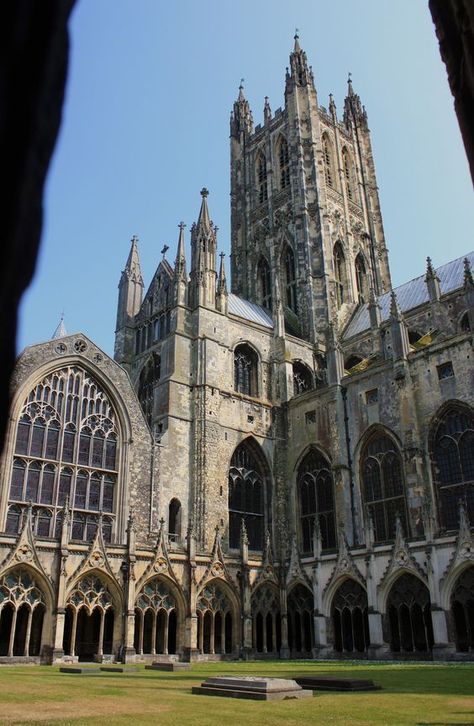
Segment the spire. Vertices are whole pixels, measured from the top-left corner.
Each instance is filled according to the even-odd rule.
[[[207,199],[209,192],[205,187],[201,191],[202,202],[197,223],[191,227],[191,245],[192,255],[191,260],[190,303],[192,307],[199,305],[214,308],[216,303],[216,238],[217,228],[211,221],[208,208]]]
[[[131,246],[124,270],[122,272],[119,284],[119,293],[117,311],[116,331],[114,357],[118,362],[123,363],[133,354],[134,346],[134,333],[132,327],[132,320],[140,310],[142,302],[144,285],[140,265],[138,250],[138,238],[134,235],[131,241]]]
[[[64,323],[64,314],[62,311],[59,323],[54,332],[51,338],[53,340],[65,337],[68,335]]]
[[[376,297],[374,288],[375,287],[371,286],[369,295],[368,306],[370,325],[372,329],[378,329],[381,323],[382,316],[381,315],[381,309]]]
[[[391,293],[390,304],[390,317],[396,320],[402,320],[402,313],[396,295],[395,290],[392,289]]]
[[[294,48],[293,53],[297,53],[301,52],[299,41],[298,29],[295,30],[294,41]]]
[[[207,202],[207,198],[209,194],[208,189],[204,187],[200,192],[202,199],[197,225],[197,228],[207,232],[209,232],[211,228],[211,224],[210,220],[208,207]]]
[[[232,136],[238,139],[241,133],[246,133],[251,134],[253,131],[253,119],[249,104],[245,97],[243,84],[244,80],[242,77],[239,87],[239,91],[237,100],[234,103],[230,121],[231,135]]]
[[[390,312],[390,321],[391,343],[393,358],[394,361],[405,359],[410,349],[408,335],[408,330],[400,307],[394,290],[392,289],[391,293]]]
[[[221,251],[220,256],[220,266],[218,284],[218,294],[227,294],[227,289],[225,271],[224,261],[225,253]]]
[[[123,273],[131,280],[139,284],[143,285],[143,279],[141,274],[141,270],[138,249],[138,236],[132,235],[130,252]]]
[[[294,46],[293,51],[290,55],[290,73],[287,72],[285,93],[291,93],[295,87],[301,87],[309,85],[314,85],[313,75],[311,70],[308,66],[306,54],[301,48],[299,41],[299,35],[297,30],[294,37]]]
[[[331,92],[329,95],[329,111],[332,117],[335,122],[337,121],[337,118],[336,105],[334,101],[333,95]]]
[[[354,92],[352,81],[352,75],[349,71],[347,83],[348,87],[347,95],[345,99],[343,119],[346,127],[351,128],[352,122],[357,126],[361,126],[367,129],[367,115],[365,109],[362,105],[359,95]]]
[[[440,281],[434,268],[430,257],[427,257],[427,266],[425,278],[425,282],[427,286],[430,301],[433,302],[439,301],[441,293],[440,285]]]
[[[178,226],[180,231],[179,234],[177,253],[175,263],[175,278],[177,279],[186,280],[186,270],[185,247],[185,243],[184,230],[186,226],[184,222],[180,222]]]

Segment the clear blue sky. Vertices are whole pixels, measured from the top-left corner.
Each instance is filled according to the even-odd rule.
[[[242,76],[256,123],[262,120],[264,96],[268,94],[273,111],[283,104],[284,76],[296,26],[300,31],[300,41],[313,67],[320,104],[326,106],[331,91],[342,116],[348,70],[352,72],[354,87],[367,107],[394,285],[423,273],[427,254],[437,266],[472,249],[473,209],[472,186],[451,97],[428,7],[424,0],[299,0],[293,4],[285,0],[177,0],[79,0],[71,21],[71,56],[62,127],[47,182],[42,246],[36,277],[22,304],[18,349],[50,338],[63,309],[68,332],[83,331],[108,353],[113,352],[118,279],[128,254],[131,235],[137,233],[145,285],[149,284],[165,243],[171,247],[167,258],[174,260],[180,220],[190,226],[197,217],[202,186],[208,186],[211,216],[219,228],[218,245],[228,253],[230,233],[229,186],[229,114]]]

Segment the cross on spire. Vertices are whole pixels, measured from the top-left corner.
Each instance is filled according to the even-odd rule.
[[[166,243],[161,251],[162,256],[163,254],[163,259],[165,259],[166,252],[168,251],[169,247]]]

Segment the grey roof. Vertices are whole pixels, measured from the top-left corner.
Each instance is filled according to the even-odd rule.
[[[268,328],[273,328],[274,326],[273,320],[265,309],[258,305],[249,301],[243,299],[232,293],[229,293],[228,298],[228,313],[258,324]]]
[[[420,305],[429,301],[427,286],[425,280],[425,275],[422,275],[394,289],[402,312],[406,312]],[[441,293],[445,294],[462,287],[464,282],[464,268],[463,261],[466,257],[474,268],[474,251],[456,259],[436,269],[440,282]],[[364,303],[356,312],[342,336],[346,339],[354,336],[370,328],[368,304]],[[390,316],[390,305],[391,293],[387,292],[377,298],[381,309],[381,315],[382,321],[388,320]]]

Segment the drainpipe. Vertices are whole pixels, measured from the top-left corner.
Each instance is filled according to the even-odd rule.
[[[349,428],[349,423],[347,403],[347,387],[340,385],[344,410],[344,421],[347,461],[349,471],[350,493],[351,516],[353,533],[353,544],[358,545],[358,536],[356,526],[354,495],[354,477],[351,452]]]

